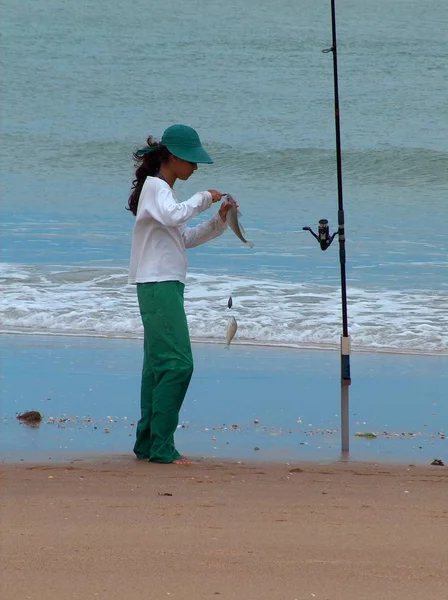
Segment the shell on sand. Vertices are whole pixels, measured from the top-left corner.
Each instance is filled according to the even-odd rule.
[[[42,420],[42,416],[40,412],[36,411],[27,411],[17,416],[17,419],[26,424],[31,426],[35,426],[39,425]]]

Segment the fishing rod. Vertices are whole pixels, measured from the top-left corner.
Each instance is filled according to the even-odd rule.
[[[350,366],[350,355],[351,347],[348,329],[347,304],[346,273],[345,228],[343,198],[342,163],[338,79],[336,13],[335,0],[331,0],[332,46],[321,51],[325,54],[332,52],[333,58],[335,129],[336,139],[336,154],[338,201],[338,231],[330,235],[328,220],[322,218],[319,222],[317,235],[310,227],[303,227],[303,230],[308,230],[318,241],[322,250],[327,250],[336,235],[338,234],[341,283],[342,317],[342,332],[340,348],[341,352],[341,448],[343,453],[347,453],[349,449],[349,387],[351,383]]]

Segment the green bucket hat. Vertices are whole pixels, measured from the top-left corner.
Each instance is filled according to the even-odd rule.
[[[196,131],[192,128],[188,126],[180,124],[176,124],[167,128],[164,132],[160,143],[165,146],[175,156],[189,162],[198,163],[212,164],[213,160],[202,146],[200,139]]]

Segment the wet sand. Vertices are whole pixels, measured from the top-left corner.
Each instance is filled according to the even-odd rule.
[[[261,347],[194,344],[195,372],[180,414],[181,423],[175,439],[181,453],[222,460],[235,459],[286,462],[295,460],[325,462],[338,460],[340,453],[340,359],[338,352]],[[0,405],[0,462],[67,461],[86,454],[107,456],[131,453],[135,437],[135,426],[140,414],[140,375],[142,356],[141,340],[128,340],[56,336],[0,335],[0,352],[2,356],[2,401]],[[448,463],[446,432],[448,405],[440,391],[448,388],[448,356],[421,356],[354,353],[352,360],[352,384],[350,388],[350,447],[352,459],[379,462],[409,462],[428,465],[436,458]],[[40,428],[30,428],[21,424],[15,416],[29,410],[38,410],[44,416]],[[376,437],[359,437],[358,434],[374,433]]]
[[[3,600],[63,600],[67,599],[150,600],[202,600],[214,598],[233,600],[374,600],[426,598],[445,600],[447,587],[446,570],[448,523],[448,467],[403,466],[338,462],[323,466],[309,463],[271,464],[242,462],[200,461],[186,467],[140,463],[127,456],[107,461],[74,460],[65,464],[2,464],[1,502],[2,516],[0,594]]]

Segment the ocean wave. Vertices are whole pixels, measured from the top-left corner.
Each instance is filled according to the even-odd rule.
[[[344,179],[348,182],[394,186],[418,186],[427,185],[447,187],[446,173],[448,166],[448,153],[426,148],[396,147],[372,149],[343,149],[342,155]],[[336,159],[334,149],[306,147],[296,147],[247,151],[212,146],[211,150],[216,158],[217,168],[224,171],[229,169],[246,177],[261,176],[265,173],[276,172],[276,178],[283,177],[303,181],[308,179],[321,181],[327,179],[334,184]]]
[[[271,145],[263,147],[236,147],[212,140],[205,144],[215,160],[214,173],[215,177],[221,174],[228,177],[229,172],[243,179],[262,180],[275,172],[277,178],[303,183],[319,181],[335,184],[335,148],[301,147],[287,147]],[[448,152],[425,148],[388,146],[381,148],[343,148],[342,154],[344,181],[367,185],[385,185],[393,187],[423,187],[427,185],[447,188]],[[32,145],[40,151],[29,158],[29,164],[40,171],[54,173],[77,173],[81,170],[87,173],[97,173],[107,165],[115,173],[119,173],[126,181],[130,180],[133,170],[132,153],[139,145],[139,141],[108,140],[74,140],[67,144],[56,137],[31,135]],[[5,133],[5,147],[14,147],[18,153],[24,145],[23,137],[16,134]],[[7,152],[3,150],[0,154],[4,160],[5,171],[12,173],[20,171],[20,164],[9,160]]]
[[[293,283],[269,279],[225,275],[215,276],[191,274],[186,287],[185,303],[190,333],[194,339],[218,342],[224,340],[228,317],[236,316],[239,326],[236,342],[323,348],[338,347],[341,334],[341,307],[340,290],[337,286]],[[4,293],[0,302],[0,323],[3,331],[13,331],[138,338],[143,335],[134,286],[128,286],[126,269],[106,268],[40,268],[23,265],[2,265],[0,277],[3,281]],[[448,290],[433,291],[372,289],[350,286],[348,290],[348,319],[353,348],[418,353],[448,353],[448,317],[446,310]],[[230,294],[234,298],[231,311],[226,305]]]

